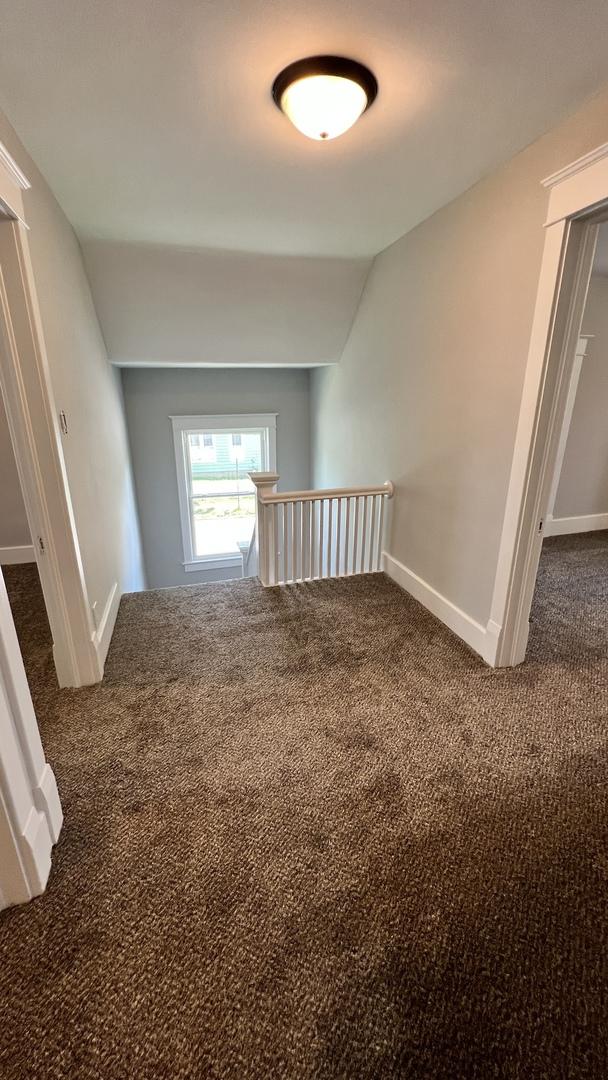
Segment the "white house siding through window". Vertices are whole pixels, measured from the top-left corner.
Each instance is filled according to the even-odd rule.
[[[189,417],[172,417],[184,554],[185,569],[199,569],[204,566],[237,565],[241,560],[239,545],[251,541],[255,521],[255,490],[248,473],[276,469],[276,415],[260,415]]]

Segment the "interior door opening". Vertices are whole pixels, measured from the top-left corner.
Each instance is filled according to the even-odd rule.
[[[577,340],[570,368],[547,504],[544,516],[542,545],[530,620],[530,633],[527,658],[549,654],[581,659],[600,650],[608,650],[608,224],[602,222],[597,230],[596,245],[584,301]]]

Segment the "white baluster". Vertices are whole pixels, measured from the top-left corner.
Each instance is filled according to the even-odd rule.
[[[301,502],[300,505],[300,537],[299,541],[300,551],[300,580],[305,581],[305,559],[306,555],[305,546],[305,508],[308,504]]]
[[[377,509],[376,504],[377,500],[377,496],[371,496],[371,516],[370,525],[369,548],[369,572],[374,571],[375,541],[375,533]]]
[[[332,577],[332,537],[333,515],[333,499],[328,499],[328,525],[327,548],[327,570],[326,577]]]
[[[346,525],[344,525],[344,573],[351,573],[350,553],[351,533],[351,500],[347,498],[347,518]]]
[[[273,584],[278,585],[279,583],[279,533],[278,529],[279,521],[279,507],[276,503],[272,505],[273,537],[274,575]]]
[[[362,524],[361,547],[360,570],[361,573],[365,573],[366,538],[367,534],[367,520],[368,514],[367,501],[367,497],[363,495],[363,509]]]
[[[308,522],[309,530],[309,543],[308,558],[309,580],[312,580],[314,576],[314,568],[313,564],[314,556],[314,520],[315,502],[311,501],[309,504],[309,518]]]
[[[341,518],[342,500],[337,498],[336,503],[336,557],[335,576],[340,577],[340,553],[341,531]]]
[[[323,540],[325,532],[325,499],[320,499],[319,502],[319,576],[321,579],[323,576]]]
[[[354,524],[353,547],[352,573],[357,574],[357,563],[359,543],[359,531],[360,509],[360,498],[356,495],[354,500],[355,506]]]
[[[384,504],[387,500],[387,495],[380,495],[380,512],[378,526],[378,553],[376,561],[376,570],[382,570],[382,545],[384,530]]]
[[[282,561],[283,565],[282,570],[282,580],[283,584],[287,584],[288,579],[288,506],[287,502],[282,504],[283,526],[283,544]]]
[[[291,529],[292,551],[292,559],[291,578],[294,583],[297,579],[298,575],[297,556],[297,503],[293,502],[291,504]]]

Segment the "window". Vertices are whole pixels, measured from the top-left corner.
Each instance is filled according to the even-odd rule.
[[[173,429],[185,570],[199,570],[207,567],[236,566],[241,562],[239,544],[251,540],[255,520],[255,488],[249,477],[249,472],[276,470],[276,414],[235,416],[171,417]]]

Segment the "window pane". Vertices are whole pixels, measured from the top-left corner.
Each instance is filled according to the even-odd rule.
[[[251,471],[261,471],[265,468],[264,453],[264,441],[262,432],[224,432],[203,434],[202,441],[197,433],[188,433],[187,444],[190,472],[191,490],[194,495],[210,494],[223,496],[239,493],[253,493],[255,489],[247,474]],[[195,437],[202,444],[196,446]],[[207,444],[210,437],[211,445]]]
[[[197,557],[220,554],[239,554],[238,542],[248,542],[251,538],[255,521],[255,494],[240,494],[238,495],[216,495],[209,497],[192,499],[194,549]]]

